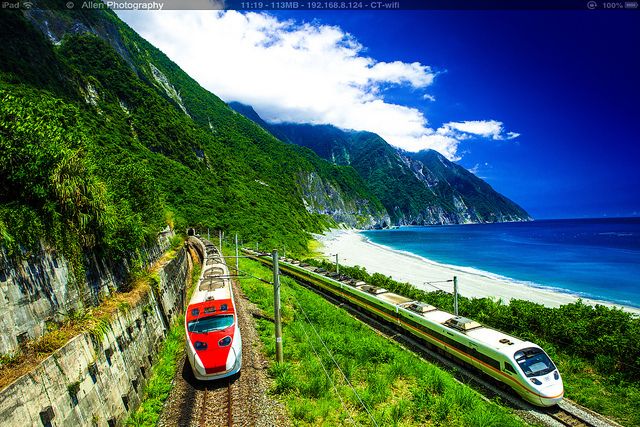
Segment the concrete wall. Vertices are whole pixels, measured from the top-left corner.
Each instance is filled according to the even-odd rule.
[[[175,258],[161,269],[159,291],[148,293],[137,306],[129,309],[126,313],[118,312],[111,321],[108,333],[99,341],[88,333],[77,336],[41,363],[31,372],[19,378],[0,393],[0,424],[10,426],[113,426],[122,424],[128,413],[139,406],[141,394],[166,332],[166,325],[182,312],[185,286],[190,278],[191,259],[184,247]]]
[[[126,260],[107,261],[90,254],[85,258],[86,280],[80,283],[74,279],[67,262],[62,255],[53,250],[42,248],[34,253],[24,253],[21,260],[7,256],[4,250],[0,247],[0,326],[0,355],[14,352],[23,341],[41,336],[45,331],[45,323],[49,320],[59,319],[72,310],[97,304],[102,297],[115,291],[126,277],[130,267]],[[156,245],[143,249],[141,255],[145,263],[155,262],[168,246],[171,234],[168,230],[160,234]]]
[[[161,284],[157,297],[161,303],[160,306],[161,311],[167,319],[173,318],[177,313],[182,312],[186,304],[186,289],[185,284],[191,278],[189,277],[192,264],[188,251],[184,248],[173,260],[162,268],[159,273]]]

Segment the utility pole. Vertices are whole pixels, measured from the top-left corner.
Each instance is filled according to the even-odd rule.
[[[284,245],[283,254],[283,258],[286,258],[286,245]]]
[[[336,273],[339,274],[339,262],[338,253],[335,254],[336,262]]]
[[[280,283],[279,276],[278,253],[276,249],[272,253],[274,284],[274,313],[276,345],[276,360],[279,364],[283,362],[283,351],[282,347],[281,324],[280,299]]]
[[[458,316],[458,293],[457,276],[454,276],[453,278],[454,298],[454,312],[455,316]]]
[[[257,241],[256,243],[256,252],[260,251],[259,250],[259,245]]]
[[[219,250],[222,255],[222,232],[223,231],[219,230]]]
[[[208,227],[207,229],[207,240],[211,241],[210,240],[210,231]]]
[[[238,248],[238,236],[236,232],[235,237],[235,254],[236,258],[235,262],[236,266],[236,274],[238,274],[239,267]]]

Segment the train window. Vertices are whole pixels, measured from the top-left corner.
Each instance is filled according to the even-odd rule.
[[[188,331],[198,333],[205,333],[222,330],[227,328],[233,325],[234,321],[234,315],[220,315],[218,316],[211,316],[202,318],[188,322]]]
[[[191,315],[194,316],[198,316],[199,314],[199,309],[195,308],[191,310]]]
[[[209,307],[205,307],[204,309],[204,313],[214,313],[216,311],[215,306],[211,306]]]
[[[554,364],[544,352],[539,348],[526,348],[515,353],[514,356],[515,360],[522,369],[527,377],[532,377],[544,375],[556,369]]]
[[[484,354],[479,352],[475,349],[471,356],[473,356],[496,369],[500,369],[500,363],[496,360]]]
[[[504,362],[504,370],[508,372],[513,374],[517,374],[515,370],[512,365],[508,362]]]

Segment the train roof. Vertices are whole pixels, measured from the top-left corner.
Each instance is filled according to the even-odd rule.
[[[524,341],[491,328],[481,326],[480,328],[468,331],[466,335],[477,341],[497,349],[506,349],[510,347],[515,351],[516,349],[520,348]]]
[[[231,280],[229,270],[220,254],[219,250],[215,246],[205,239],[199,238],[205,249],[205,258],[203,264],[203,270],[198,285],[191,298],[189,304],[197,304],[207,301],[232,299],[231,284]]]
[[[525,341],[519,339],[483,325],[473,320],[457,316],[456,315],[438,309],[424,313],[413,313],[435,323],[440,324],[455,331],[463,334],[471,339],[488,347],[500,350],[509,348],[518,349]]]
[[[395,305],[402,304],[404,304],[412,301],[412,300],[403,296],[392,293],[387,292],[376,296],[380,299],[388,302]]]
[[[509,349],[516,351],[524,346],[530,346],[534,344],[485,326],[471,319],[457,316],[420,301],[416,301],[374,286],[368,285],[364,282],[358,281],[353,285],[358,289],[366,292],[383,301],[408,311],[415,315],[464,335],[474,341],[487,347],[513,355]],[[310,272],[316,272],[317,268],[310,266],[302,267]],[[337,279],[327,278],[340,283]],[[379,294],[375,291],[384,291]]]
[[[219,263],[208,266],[206,264],[197,288],[192,297],[190,304],[200,303],[209,300],[231,299],[231,280],[229,277],[229,271],[226,265]]]

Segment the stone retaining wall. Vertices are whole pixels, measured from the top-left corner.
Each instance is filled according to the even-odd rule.
[[[94,254],[88,254],[85,260],[86,274],[85,281],[80,283],[74,279],[67,262],[62,255],[51,249],[41,247],[39,251],[32,253],[24,253],[20,260],[6,255],[4,249],[0,248],[0,322],[0,354],[13,353],[22,342],[42,336],[46,329],[46,322],[50,320],[60,320],[70,311],[99,304],[100,299],[118,289],[120,284],[126,279],[130,267],[126,259],[116,260],[98,259]],[[174,234],[167,229],[159,235],[157,244],[141,250],[141,256],[145,264],[150,264],[159,258],[169,245],[169,238]]]
[[[120,311],[112,318],[107,334],[99,339],[87,333],[77,336],[41,363],[31,372],[21,377],[0,392],[0,418],[2,425],[21,427],[27,426],[112,426],[121,425],[128,414],[139,406],[141,394],[166,333],[167,325],[183,311],[186,284],[190,277],[191,257],[184,247],[175,258],[160,270],[159,292],[150,292],[135,306],[124,312]]]

